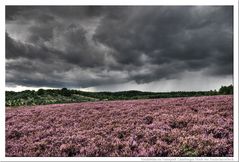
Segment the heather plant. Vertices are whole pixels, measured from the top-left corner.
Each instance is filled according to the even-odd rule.
[[[152,157],[185,156],[192,157],[196,156],[217,157],[229,157],[233,156],[233,104],[231,95],[222,95],[220,96],[212,96],[180,98],[157,99],[141,100],[113,101],[106,101],[88,102],[82,103],[30,106],[6,110],[6,144],[5,148],[7,157],[18,156],[34,157],[38,156],[47,157],[45,156],[58,157],[62,156],[67,157],[77,156],[84,157],[94,157],[105,156],[116,157],[123,156],[127,157],[131,156]]]

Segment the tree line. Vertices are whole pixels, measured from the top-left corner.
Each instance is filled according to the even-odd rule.
[[[27,90],[19,92],[10,91],[6,91],[6,100],[5,105],[8,106],[37,105],[52,104],[60,103],[83,102],[88,101],[111,100],[119,100],[142,99],[148,99],[161,98],[184,97],[201,96],[224,95],[233,94],[233,84],[228,86],[221,86],[220,90],[200,91],[188,91],[166,92],[145,92],[133,90],[129,91],[113,92],[89,92],[70,89],[65,88],[59,89],[40,89],[36,91],[32,90]]]

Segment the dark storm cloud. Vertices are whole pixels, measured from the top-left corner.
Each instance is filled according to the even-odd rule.
[[[12,84],[28,86],[73,87],[89,87],[99,85],[103,85],[121,83],[132,81],[139,83],[147,83],[163,79],[178,79],[185,71],[196,72],[202,71],[205,76],[223,76],[232,75],[233,69],[233,40],[232,26],[233,12],[232,7],[228,6],[222,7],[194,6],[188,7],[180,6],[163,6],[133,7],[73,6],[64,7],[62,6],[53,7],[41,6],[22,7],[16,6],[6,6],[6,78],[7,84]]]
[[[209,67],[214,63],[212,75],[219,75],[232,74],[232,18],[232,11],[230,7],[221,8],[207,7],[162,7],[159,9],[156,7],[146,9],[140,8],[135,8],[129,11],[127,15],[116,20],[115,17],[111,18],[110,16],[104,19],[97,30],[95,37],[98,41],[103,43],[117,51],[114,54],[117,61],[122,65],[129,64],[139,65],[141,55],[145,54],[152,60],[151,63],[159,66],[158,70],[153,73],[144,76],[140,75],[135,76],[136,81],[146,82],[174,75],[180,74],[180,72],[187,70],[201,70]],[[224,72],[221,72],[221,66],[226,66]],[[161,64],[168,64],[161,69],[160,67]]]
[[[71,19],[69,20],[76,19],[81,19],[97,17],[100,15],[106,15],[104,14],[108,12],[108,7],[100,6],[55,6],[51,7],[47,6],[6,6],[6,20],[9,21],[16,19],[22,18],[22,20],[27,20],[26,18],[33,20],[36,20],[40,22],[45,22],[52,19],[53,17],[57,17],[63,19]]]

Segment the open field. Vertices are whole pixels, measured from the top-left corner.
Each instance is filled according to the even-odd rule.
[[[217,96],[187,97],[177,98],[117,101],[102,101],[52,105],[30,106],[15,108],[6,110],[6,156],[128,156],[160,156],[164,157],[169,156],[228,156],[233,156],[233,99],[232,95],[221,95]]]

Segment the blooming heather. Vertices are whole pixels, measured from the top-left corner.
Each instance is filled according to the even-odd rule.
[[[223,96],[194,97],[141,100],[115,101],[107,101],[67,104],[50,105],[15,108],[6,110],[6,156],[52,156],[56,157],[63,156],[109,156],[113,157],[124,156],[122,157],[137,156],[163,157],[172,156],[207,156],[228,157],[233,156],[233,99],[231,95],[221,95]]]

